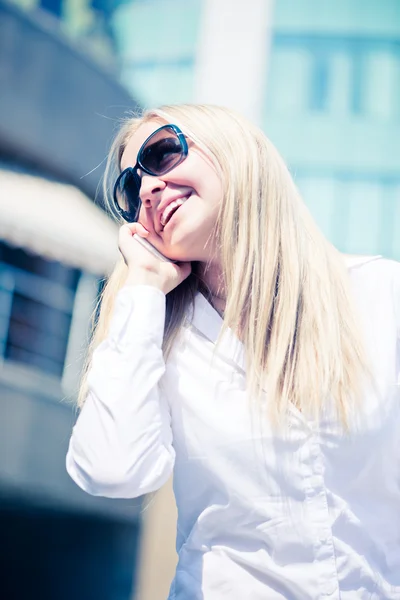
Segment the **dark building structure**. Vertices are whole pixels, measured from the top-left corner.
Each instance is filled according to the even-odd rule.
[[[116,255],[114,244],[115,226],[94,202],[103,162],[118,118],[134,107],[134,102],[109,71],[96,64],[84,51],[75,47],[62,32],[54,16],[61,9],[58,2],[43,3],[53,14],[38,10],[28,13],[7,2],[0,0],[0,525],[4,539],[1,563],[0,597],[9,600],[36,598],[43,600],[128,600],[132,593],[140,528],[138,522],[140,502],[116,501],[90,497],[79,490],[65,472],[65,458],[70,432],[75,418],[74,399],[81,359],[87,335],[88,317],[93,308],[100,278],[111,269]]]

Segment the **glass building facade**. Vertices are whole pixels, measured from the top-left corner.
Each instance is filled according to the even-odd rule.
[[[115,12],[113,19],[114,30],[116,35],[120,60],[122,80],[144,106],[153,106],[161,104],[189,102],[194,100],[193,91],[195,72],[194,67],[202,9],[202,0],[147,0],[130,2],[120,6]]]
[[[400,4],[394,0],[367,3],[339,1],[319,3],[304,0],[300,3],[278,0],[275,5],[273,46],[268,77],[263,124],[265,130],[286,158],[305,199],[322,230],[340,250],[351,253],[383,254],[400,260]]]

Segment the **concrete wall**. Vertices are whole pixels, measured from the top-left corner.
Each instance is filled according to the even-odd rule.
[[[117,81],[115,73],[106,71],[87,56],[84,50],[72,45],[62,31],[57,21],[45,13],[40,13],[40,17],[21,11],[12,5],[0,0],[0,155],[12,157],[35,166],[43,172],[74,184],[91,196],[95,196],[102,169],[102,164],[108,151],[115,127],[122,116],[136,105],[134,99]]]

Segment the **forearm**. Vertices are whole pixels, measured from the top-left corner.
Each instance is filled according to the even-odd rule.
[[[76,483],[88,493],[113,497],[135,497],[158,488],[167,480],[173,468],[174,456],[168,409],[159,389],[159,384],[165,369],[161,347],[164,324],[165,298],[161,292],[144,287],[133,290],[123,290],[117,300],[116,311],[109,336],[95,351],[88,381],[89,392],[84,406],[74,428],[67,457],[67,470]]]

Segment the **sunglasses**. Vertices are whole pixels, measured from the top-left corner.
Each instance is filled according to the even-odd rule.
[[[176,125],[168,124],[159,128],[148,137],[142,145],[137,156],[137,161],[134,167],[129,167],[122,171],[115,182],[113,193],[113,197],[116,208],[120,215],[128,222],[134,222],[138,220],[141,204],[140,196],[141,178],[140,171],[152,176],[158,176],[166,174],[182,162],[188,156],[188,146],[185,136]]]

